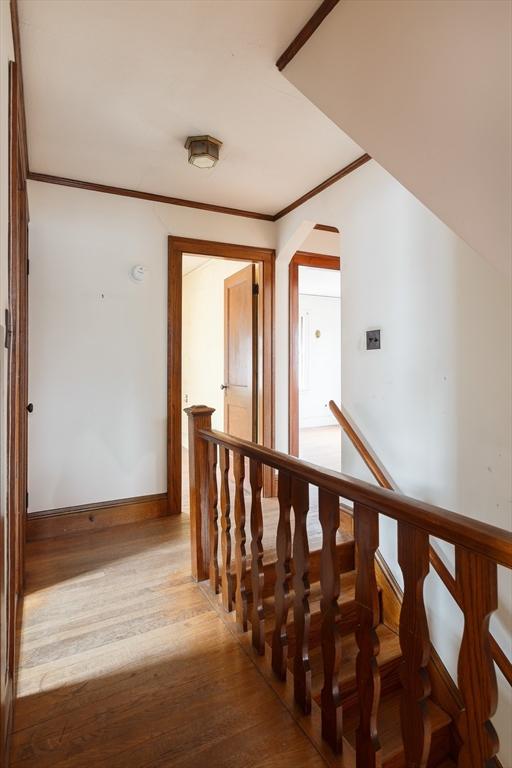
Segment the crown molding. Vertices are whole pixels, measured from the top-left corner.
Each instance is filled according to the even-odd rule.
[[[28,178],[35,181],[93,191],[109,194],[140,199],[220,213],[274,222],[274,215],[239,209],[183,199],[154,193],[146,192],[108,185],[29,171]]]
[[[369,155],[365,154],[342,169],[274,215],[250,211],[212,204],[172,197],[164,195],[80,180],[29,171],[27,178],[34,181],[122,196],[187,207],[219,213],[273,222],[277,221],[288,213],[341,179],[371,159]],[[338,232],[338,228],[325,225],[317,225],[315,229],[321,229],[327,231]]]
[[[328,232],[340,234],[340,230],[337,227],[329,225],[317,224],[314,227],[315,230],[325,231]]]
[[[370,155],[366,153],[337,172],[306,193],[274,215],[273,220],[276,221],[280,219],[290,212],[338,181],[352,172],[356,170],[367,162],[372,159]]]

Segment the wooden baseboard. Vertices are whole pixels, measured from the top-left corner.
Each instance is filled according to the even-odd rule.
[[[38,512],[28,514],[27,521],[27,540],[32,541],[72,535],[89,531],[97,531],[123,524],[138,522],[165,516],[169,513],[168,506],[167,493],[122,499]]]

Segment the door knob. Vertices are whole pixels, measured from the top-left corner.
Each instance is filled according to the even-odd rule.
[[[34,409],[34,407],[33,403],[29,403],[26,408],[29,413],[32,413]]]
[[[221,390],[224,390],[228,388],[228,385],[226,384],[221,384],[220,386]]]

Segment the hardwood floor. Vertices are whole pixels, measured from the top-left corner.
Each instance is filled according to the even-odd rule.
[[[332,426],[305,428],[301,429],[299,435],[299,448],[300,458],[306,461],[337,471],[341,471],[341,430],[339,426],[334,425]]]
[[[166,518],[73,537],[29,543],[27,550],[27,584],[21,640],[20,670],[12,742],[12,764],[17,768],[150,768],[211,766],[215,768],[294,766],[310,768],[327,764],[294,720],[199,586],[190,579],[188,514],[179,517]]]

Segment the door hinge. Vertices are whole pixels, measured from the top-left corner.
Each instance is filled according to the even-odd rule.
[[[259,285],[258,283],[254,283],[253,286],[253,295],[259,295]]]
[[[8,309],[5,309],[5,340],[4,345],[6,349],[9,349],[12,334],[12,330],[10,317],[10,313]]]
[[[30,273],[30,259],[27,258],[27,277]]]
[[[26,495],[26,510],[28,510],[29,502],[29,494],[27,490]]]

